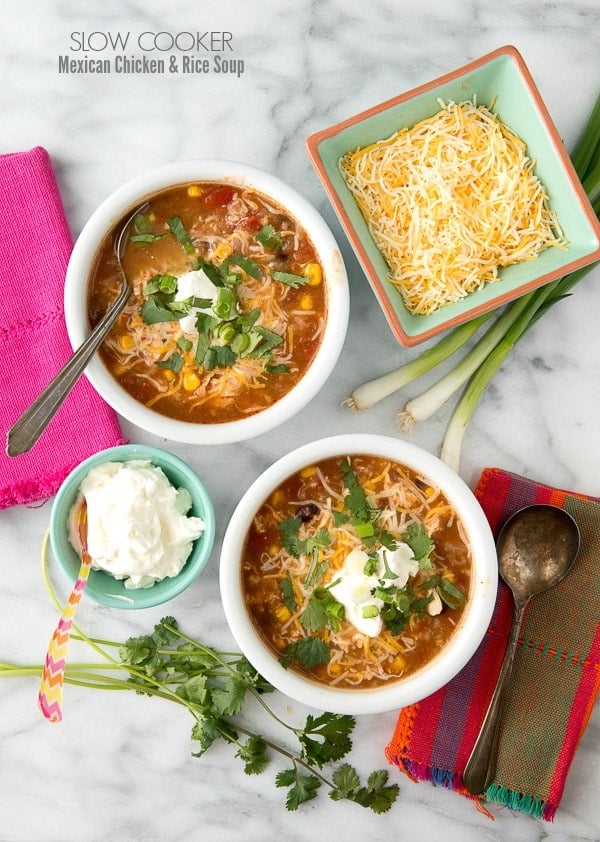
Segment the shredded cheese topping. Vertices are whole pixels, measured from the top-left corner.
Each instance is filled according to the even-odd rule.
[[[536,258],[547,246],[566,247],[556,215],[549,207],[547,192],[533,172],[533,163],[525,153],[525,143],[485,107],[469,101],[444,105],[440,100],[441,110],[435,115],[370,146],[347,153],[340,161],[341,171],[390,270],[389,280],[400,290],[406,308],[413,314],[429,314],[498,279],[498,268]]]

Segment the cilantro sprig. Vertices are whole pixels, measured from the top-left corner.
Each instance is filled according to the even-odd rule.
[[[332,771],[331,777],[322,771],[324,766],[344,758],[351,749],[355,721],[351,716],[325,713],[316,716],[308,715],[303,726],[288,724],[274,712],[263,697],[274,689],[241,654],[221,652],[183,633],[174,617],[162,618],[150,633],[130,638],[122,644],[87,637],[79,628],[80,638],[104,658],[103,663],[66,666],[65,683],[101,690],[124,690],[147,696],[154,696],[186,707],[193,719],[191,738],[196,748],[191,755],[200,758],[220,739],[232,746],[247,775],[262,774],[279,754],[290,766],[276,773],[275,786],[287,789],[286,808],[294,811],[303,803],[315,798],[323,785],[333,800],[350,800],[377,813],[390,807],[398,793],[397,785],[387,786],[387,773],[383,771],[370,773],[366,787],[361,787],[356,770],[347,763]],[[243,715],[249,697],[259,701],[261,711],[286,734],[286,740],[270,739],[257,731],[255,711],[247,723]],[[39,680],[40,669],[3,663],[2,675],[22,675],[25,668]],[[295,739],[297,748],[289,747],[288,739]],[[113,674],[107,673],[106,662],[110,664]]]

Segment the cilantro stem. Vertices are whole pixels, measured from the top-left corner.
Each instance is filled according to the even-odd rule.
[[[220,656],[224,653],[218,653],[186,635],[179,630],[164,623],[165,628],[182,639],[186,641],[195,647],[204,654],[208,654],[224,667],[230,676],[239,677],[239,672]],[[270,707],[264,700],[259,692],[253,686],[248,686],[248,690],[251,694],[269,715],[281,725],[290,731],[294,731],[294,728],[280,718]]]
[[[319,778],[321,782],[335,790],[335,785],[330,781],[315,767],[301,758],[299,755],[295,754],[276,743],[264,737],[260,737],[267,747],[285,757],[291,761],[297,766],[299,765],[307,771]],[[256,736],[254,733],[236,724],[236,730],[239,731],[249,737]]]

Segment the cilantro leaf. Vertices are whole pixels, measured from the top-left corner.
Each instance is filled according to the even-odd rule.
[[[258,280],[262,275],[261,267],[254,261],[239,254],[232,254],[228,259],[228,265],[232,263],[239,267],[251,277]]]
[[[252,331],[259,335],[260,339],[259,343],[248,355],[254,358],[257,358],[268,355],[272,349],[283,342],[283,337],[280,335],[260,325],[255,325]]]
[[[293,288],[297,288],[310,282],[310,277],[276,270],[271,270],[271,277],[276,281],[284,284]]]
[[[215,711],[221,715],[234,715],[240,712],[244,704],[247,687],[246,683],[236,678],[232,677],[225,680],[221,686],[216,686],[211,689],[211,700]]]
[[[290,373],[291,370],[290,367],[284,364],[278,364],[274,365],[266,365],[265,369],[268,373],[275,374],[285,374]]]
[[[286,808],[291,811],[297,810],[300,804],[315,798],[317,791],[321,784],[318,778],[313,775],[303,775],[295,768],[278,773],[275,780],[276,786],[281,787],[285,786],[290,788],[287,795],[286,802]]]
[[[192,729],[191,738],[199,743],[199,748],[197,752],[193,753],[193,756],[199,757],[207,751],[219,735],[216,718],[212,716],[201,716],[195,723]]]
[[[441,576],[438,589],[436,589],[442,601],[451,608],[458,608],[465,600],[465,596],[462,591],[447,578]]]
[[[293,614],[297,609],[292,580],[289,574],[279,582],[279,587],[285,607]]]
[[[177,373],[181,370],[184,361],[183,358],[179,352],[175,351],[170,357],[164,360],[159,360],[156,364],[160,367]]]
[[[349,522],[350,518],[346,512],[335,510],[332,511],[335,526],[338,527],[345,524]]]
[[[203,707],[208,698],[207,679],[205,675],[194,675],[177,688],[176,693],[182,699]]]
[[[335,631],[339,631],[339,621],[345,619],[345,610],[343,604],[337,601],[327,588],[316,588],[311,595],[306,607],[300,617],[300,623],[309,631],[319,631],[329,626]],[[327,563],[324,564],[328,567]]]
[[[402,536],[402,541],[408,545],[411,549],[415,558],[422,569],[431,569],[432,567],[430,556],[435,548],[435,543],[428,534],[424,527],[421,523],[414,522],[409,525]]]
[[[260,229],[256,235],[256,239],[265,249],[272,250],[276,250],[281,248],[283,244],[283,240],[281,235],[272,225],[267,224]]]
[[[358,480],[348,461],[344,459],[341,463],[341,468],[348,494],[344,497],[344,505],[353,518],[363,523],[371,522],[378,515],[378,510],[373,507],[368,500],[365,492]]]
[[[182,245],[187,254],[192,254],[195,252],[195,247],[181,219],[177,216],[174,216],[167,219],[166,223],[169,229],[178,242]]]
[[[360,781],[357,772],[350,764],[346,763],[341,765],[332,775],[332,780],[336,788],[329,793],[332,800],[338,800],[350,798],[360,789]]]
[[[257,735],[251,735],[244,745],[241,746],[235,756],[242,759],[244,763],[244,770],[246,774],[250,775],[262,773],[268,765],[269,759],[267,753],[267,748],[263,739]]]
[[[352,716],[328,713],[324,713],[315,718],[309,713],[304,729],[296,732],[302,748],[302,757],[308,762],[314,763],[321,768],[324,763],[341,759],[352,749],[352,742],[350,736],[355,726],[355,720]]]
[[[334,800],[348,799],[364,807],[369,808],[376,813],[382,813],[388,811],[400,792],[397,784],[387,785],[388,777],[387,771],[381,770],[371,773],[368,778],[366,787],[361,787],[358,775],[353,767],[348,764],[342,764],[331,777],[336,789],[329,791],[329,796]]]
[[[331,657],[330,649],[323,640],[317,637],[309,636],[289,644],[280,659],[283,666],[287,669],[293,661],[296,661],[307,669],[311,669],[319,665],[324,665],[328,663]]]
[[[224,287],[224,283],[220,268],[216,266],[202,257],[198,257],[196,264],[197,270],[202,270],[204,273],[215,287],[220,288]]]
[[[298,558],[303,554],[302,547],[303,546],[298,537],[298,531],[302,523],[301,519],[297,516],[291,516],[279,523],[278,528],[281,534],[283,547],[291,556]]]
[[[313,591],[305,609],[300,617],[300,622],[304,628],[311,632],[323,630],[328,626],[328,615],[323,601],[318,599]]]

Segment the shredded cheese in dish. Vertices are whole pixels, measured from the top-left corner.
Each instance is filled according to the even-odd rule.
[[[536,258],[547,246],[562,247],[566,245],[556,216],[549,207],[547,192],[533,172],[533,162],[527,157],[525,143],[499,120],[488,108],[469,102],[442,104],[442,109],[435,115],[370,146],[347,153],[340,161],[341,171],[390,270],[389,280],[398,288],[408,311],[425,316],[481,288],[485,283],[496,281],[500,267]]]

